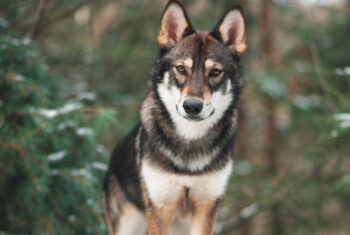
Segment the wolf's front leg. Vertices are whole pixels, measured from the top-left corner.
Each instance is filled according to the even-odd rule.
[[[218,208],[220,201],[219,197],[218,199],[205,201],[193,201],[192,218],[192,220],[191,235],[212,235],[217,216]]]
[[[168,235],[170,230],[172,214],[174,210],[174,206],[164,205],[160,206],[150,205],[146,208],[146,214],[148,229],[148,235]]]

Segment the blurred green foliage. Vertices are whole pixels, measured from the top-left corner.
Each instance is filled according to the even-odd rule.
[[[36,47],[28,37],[18,38],[7,35],[0,38],[0,154],[1,158],[0,167],[1,202],[0,213],[0,229],[7,232],[31,234],[42,234],[43,232],[53,234],[89,234],[104,231],[105,227],[103,222],[100,201],[101,178],[107,167],[105,163],[108,159],[108,154],[103,145],[99,145],[97,140],[101,132],[106,129],[115,118],[115,110],[96,106],[95,94],[81,89],[75,89],[68,92],[62,98],[58,96],[59,90],[64,89],[60,85],[63,77],[48,74],[49,69],[44,63]]]
[[[101,181],[112,146],[136,124],[141,102],[147,90],[147,73],[158,53],[156,39],[160,16],[166,1],[139,0],[135,1],[43,0],[0,0],[0,215],[0,233],[5,234],[101,234],[105,233],[100,202]],[[248,50],[243,59],[245,70],[245,88],[240,105],[240,119],[234,170],[220,214],[217,231],[223,234],[348,234],[350,230],[349,200],[350,196],[350,63],[350,1],[340,1],[332,5],[307,5],[288,0],[272,2],[272,54],[264,54],[261,37],[263,33],[261,14],[263,1],[234,1],[243,5],[246,14]],[[231,5],[232,1],[183,1],[195,28],[210,29]],[[275,141],[269,143],[269,120],[275,129]],[[274,156],[269,156],[269,148],[273,150]]]

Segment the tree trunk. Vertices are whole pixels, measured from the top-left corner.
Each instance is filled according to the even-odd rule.
[[[276,125],[276,103],[273,97],[267,96],[265,99],[265,104],[267,109],[266,124],[266,134],[265,153],[269,162],[267,168],[272,177],[278,173],[278,159],[276,153],[276,136],[277,132]],[[273,38],[274,40],[273,24],[273,0],[263,0],[261,7],[261,44],[263,59],[263,69],[266,69],[268,64],[276,63],[276,61],[273,61],[274,50],[273,45],[274,45]],[[279,235],[283,234],[283,222],[280,213],[280,206],[277,202],[271,207],[271,230],[272,234]]]

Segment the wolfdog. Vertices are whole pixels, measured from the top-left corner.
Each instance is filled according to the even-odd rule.
[[[140,113],[140,122],[114,149],[105,178],[102,198],[109,234],[118,235],[161,235],[174,234],[209,235],[213,233],[220,199],[224,193],[232,168],[233,143],[236,134],[237,114],[237,103],[243,86],[242,69],[240,62],[241,56],[246,49],[245,36],[245,25],[243,13],[239,6],[234,6],[227,11],[212,31],[198,31],[193,28],[183,6],[176,0],[170,0],[166,6],[161,18],[160,29],[157,40],[160,49],[159,54],[150,72],[149,91],[144,101]]]

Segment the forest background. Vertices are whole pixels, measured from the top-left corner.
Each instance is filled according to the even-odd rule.
[[[113,146],[138,122],[140,105],[147,90],[147,73],[158,53],[156,41],[162,11],[167,1],[163,0],[0,0],[0,234],[106,234],[100,197],[102,180]],[[265,234],[350,234],[350,36],[350,0],[253,0],[220,1],[208,0],[182,0],[194,26],[200,29],[212,29],[227,8],[238,3],[245,9],[248,51],[242,58],[245,69],[245,88],[239,106],[239,135],[236,143],[234,171],[221,207],[215,234]]]

